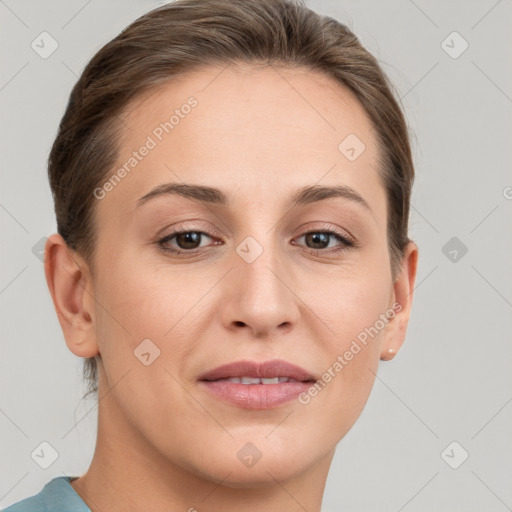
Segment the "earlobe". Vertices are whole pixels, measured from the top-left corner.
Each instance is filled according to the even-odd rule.
[[[396,354],[396,350],[392,348],[388,348],[381,353],[381,355],[380,359],[385,361],[393,359]]]
[[[91,288],[90,275],[86,264],[70,250],[62,236],[58,234],[53,234],[48,238],[45,248],[45,275],[47,283],[53,302],[68,348],[76,355],[80,357],[93,357],[99,353],[94,329]]]
[[[402,266],[400,274],[393,285],[393,290],[394,304],[392,304],[395,314],[387,326],[386,331],[381,349],[380,359],[386,361],[393,359],[400,349],[405,340],[406,332],[410,316],[414,291],[414,287],[417,273],[418,247],[414,242],[409,242],[402,260]]]

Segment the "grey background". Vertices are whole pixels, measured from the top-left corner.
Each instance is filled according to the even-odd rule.
[[[326,487],[323,511],[512,511],[512,270],[512,175],[511,171],[512,99],[512,6],[510,1],[357,1],[309,0],[307,6],[347,23],[370,51],[379,58],[398,90],[412,131],[417,174],[412,201],[411,236],[421,247],[413,310],[406,343],[395,360],[381,364],[372,394],[358,422],[339,444]],[[0,371],[0,508],[37,492],[54,476],[85,473],[93,453],[96,423],[96,402],[82,399],[81,361],[66,348],[44,277],[42,262],[31,252],[40,239],[56,231],[51,195],[46,176],[46,159],[70,91],[84,65],[98,49],[138,16],[164,2],[144,0],[114,1],[0,1],[0,41],[1,177],[0,200],[1,243],[0,280],[1,348]],[[30,455],[42,441],[50,442],[60,456],[47,470],[38,466]],[[41,31],[48,31],[60,45],[48,59],[42,59],[30,46]],[[457,59],[447,54],[441,43],[455,30],[470,44]],[[467,253],[454,262],[444,245],[454,236],[467,247]],[[461,39],[447,39],[452,53],[461,49]],[[442,451],[454,440],[460,445],[443,458]],[[464,449],[470,456],[457,470],[450,467],[460,461]]]

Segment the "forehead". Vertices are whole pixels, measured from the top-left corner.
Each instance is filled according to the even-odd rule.
[[[241,200],[245,197],[269,198],[308,185],[324,185],[345,184],[357,190],[371,203],[383,203],[383,193],[378,175],[378,150],[371,121],[354,95],[334,79],[320,72],[300,67],[256,66],[247,64],[223,65],[201,68],[174,78],[136,97],[127,107],[121,116],[124,123],[121,139],[119,157],[113,172],[124,165],[129,175],[118,184],[100,207],[115,203],[127,213],[133,209],[137,200],[155,186],[171,181],[183,181],[236,191]],[[126,164],[143,145],[152,148],[132,166]]]
[[[173,135],[180,131],[183,137],[188,137],[197,127],[214,128],[220,131],[230,130],[233,141],[238,142],[236,128],[252,128],[253,136],[261,140],[273,140],[274,136],[280,134],[283,141],[289,134],[297,134],[306,137],[317,136],[308,147],[312,148],[314,142],[324,139],[326,149],[332,149],[332,141],[344,135],[347,128],[357,131],[367,144],[373,144],[373,126],[359,101],[349,89],[333,78],[319,71],[297,66],[293,67],[242,63],[207,66],[174,77],[139,95],[127,105],[120,117],[124,119],[124,143],[136,143],[132,136],[151,132],[156,125],[169,120],[173,113],[179,114],[181,126],[173,127]],[[198,101],[190,121],[183,123],[179,112],[190,97]],[[239,135],[245,135],[246,130]]]

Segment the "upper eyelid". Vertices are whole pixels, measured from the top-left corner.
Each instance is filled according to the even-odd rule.
[[[223,236],[223,234],[214,228],[208,225],[204,225],[199,221],[186,221],[176,225],[169,230],[168,234],[164,234],[160,237],[165,237],[173,234],[185,232],[200,232],[205,234],[209,236]],[[163,229],[164,233],[167,231]],[[196,223],[193,226],[192,223]]]
[[[161,235],[164,237],[174,234],[179,234],[185,232],[200,232],[209,236],[214,236],[221,237],[225,235],[214,228],[197,225],[190,225],[187,223],[179,224],[171,229],[168,234]],[[347,233],[347,238],[354,238],[352,234],[345,228],[338,228],[324,222],[323,225],[316,227],[311,227],[307,229],[300,229],[301,234],[295,236],[301,236],[313,232],[334,231],[332,232],[342,231]]]
[[[201,228],[197,226],[191,226],[186,223],[176,227],[169,233],[159,237],[158,242],[167,239],[168,242],[178,235],[185,233],[194,232],[199,233],[204,236],[204,235],[211,239],[217,238],[223,236],[214,229],[211,229],[212,233],[208,233],[209,229]],[[305,236],[308,234],[322,232],[326,232],[332,235],[336,235],[346,239],[352,245],[357,246],[359,241],[350,233],[348,233],[346,229],[336,228],[326,224],[318,227],[314,227],[304,230],[293,238],[294,240]],[[343,243],[343,239],[339,241]]]

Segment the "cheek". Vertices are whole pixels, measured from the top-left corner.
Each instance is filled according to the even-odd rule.
[[[321,287],[304,294],[304,301],[315,314],[315,322],[318,326],[318,333],[323,332],[322,336],[317,338],[317,344],[320,339],[322,345],[318,347],[320,353],[324,352],[321,382],[318,388],[318,398],[311,396],[311,402],[315,401],[318,406],[333,409],[338,413],[331,416],[333,423],[342,422],[349,428],[364,406],[371,391],[377,370],[380,357],[380,341],[389,323],[386,313],[390,314],[389,299],[392,288],[390,275],[376,266],[374,270],[359,274],[353,273],[351,277],[341,275],[337,278],[318,282]],[[344,427],[338,424],[334,430],[338,432],[343,431]],[[321,415],[321,407],[317,412]]]
[[[96,291],[97,303],[96,313],[98,342],[106,370],[120,372],[134,367],[138,373],[141,363],[135,358],[139,352],[147,352],[144,348],[148,349],[152,357],[159,356],[159,365],[164,361],[167,368],[179,364],[192,348],[190,339],[198,319],[205,316],[204,308],[200,301],[209,285],[203,280],[193,278],[192,274],[169,269],[166,265],[135,264],[133,259],[126,257],[108,265],[108,274],[98,274]]]
[[[350,348],[351,342],[359,336],[360,340],[364,341],[366,332],[376,324],[380,334],[384,326],[380,320],[389,308],[389,301],[392,290],[391,275],[383,268],[375,264],[373,267],[344,269],[330,276],[318,277],[313,284],[309,285],[299,292],[302,300],[314,312],[319,325],[322,329],[329,353],[342,353]],[[368,336],[368,340],[379,338],[372,329],[373,337]],[[303,315],[312,315],[304,311]]]

